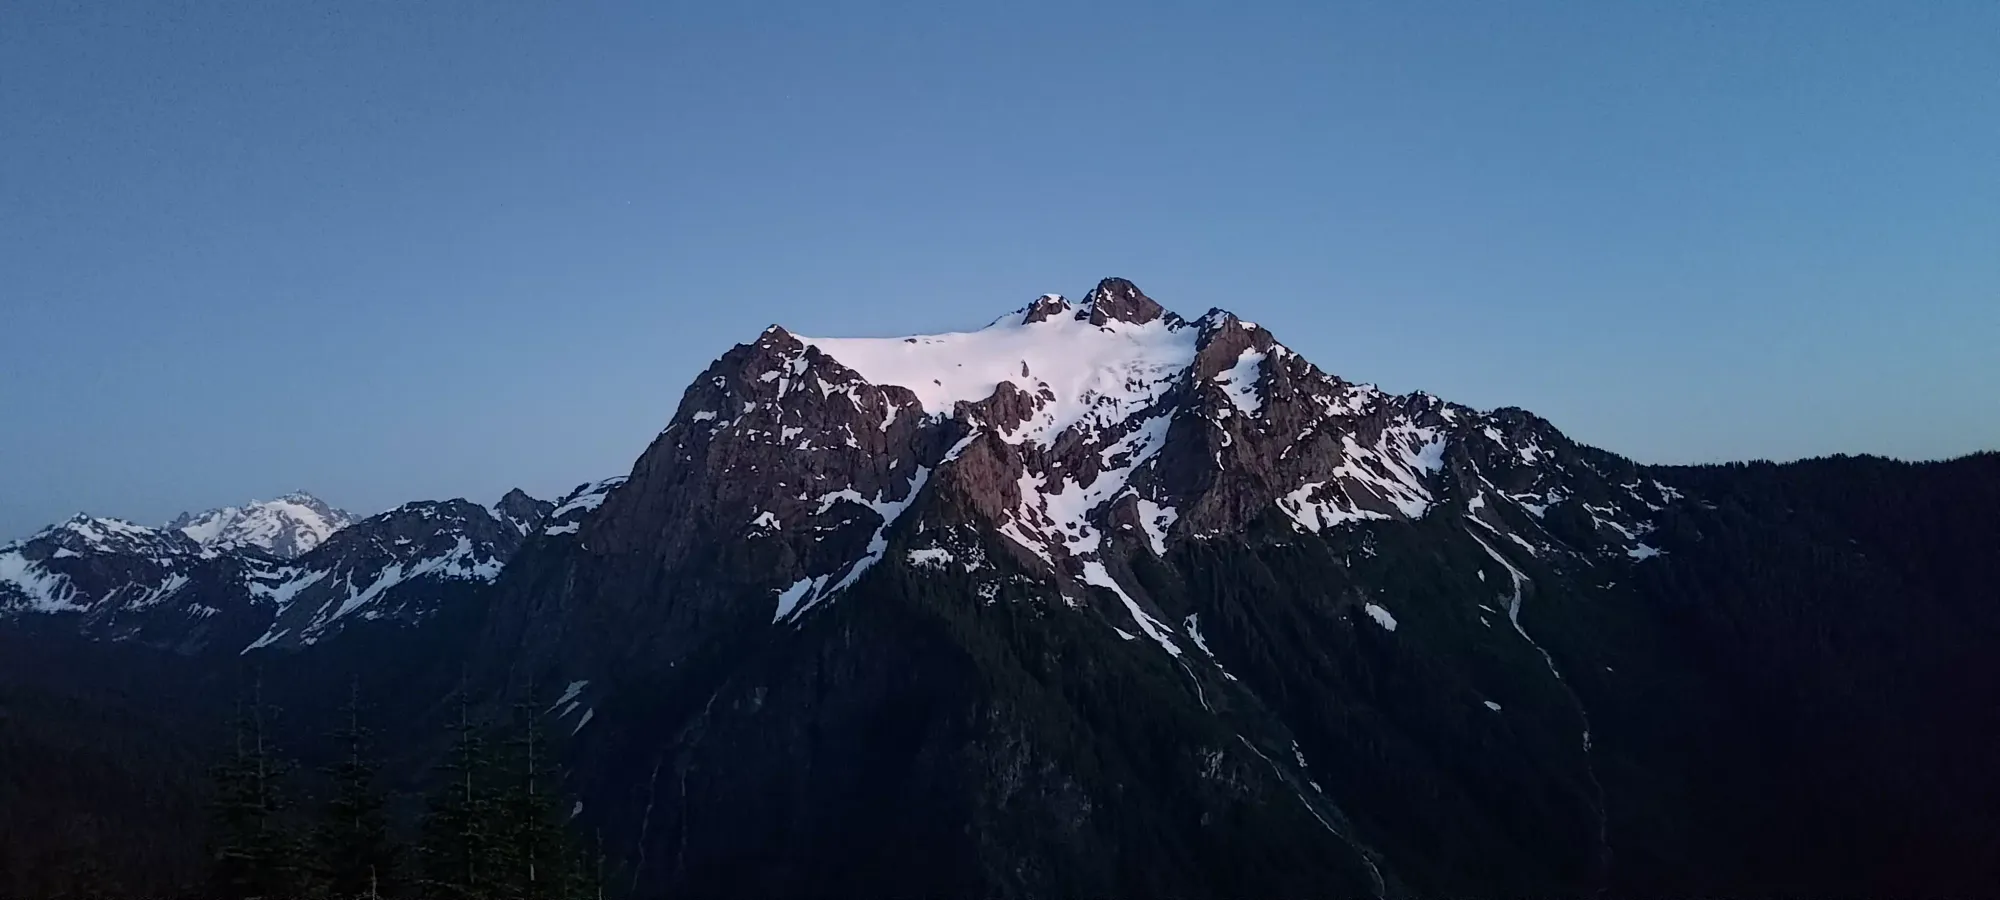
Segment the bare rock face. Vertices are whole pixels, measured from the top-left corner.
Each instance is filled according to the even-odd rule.
[[[1070,306],[1061,295],[1047,294],[1039,298],[1028,306],[1024,312],[1022,320],[1024,324],[1031,324],[1066,315],[1072,311]]]
[[[494,516],[512,530],[524,537],[535,532],[556,507],[556,503],[535,498],[518,488],[509,491],[492,508]]]
[[[1178,653],[1189,645],[1138,585],[1119,575],[1138,554],[1162,559],[1176,543],[1247,533],[1260,520],[1305,533],[1357,522],[1420,519],[1442,504],[1473,503],[1498,526],[1521,492],[1577,472],[1538,475],[1573,454],[1546,423],[1511,423],[1420,395],[1394,396],[1326,374],[1255,325],[1219,309],[1193,321],[1167,311],[1127,280],[1104,279],[1077,309],[1049,294],[976,333],[884,339],[801,338],[776,325],[721,357],[690,385],[675,416],[576,541],[611,581],[597,590],[659,625],[633,629],[688,641],[694,622],[789,621],[838,596],[885,558],[894,533],[968,527],[996,537],[997,551],[1051,579],[1070,603],[1101,605],[1108,620],[1147,620],[1140,631]],[[1604,496],[1605,515],[1619,522],[1586,550],[1602,553],[1636,546],[1658,494],[1639,483]],[[941,521],[924,497],[941,496],[959,521]],[[942,560],[949,550],[918,547],[920,559]],[[1546,456],[1514,452],[1518,442],[1546,447]]]
[[[1122,322],[1135,325],[1143,325],[1158,319],[1165,314],[1165,310],[1131,282],[1122,278],[1106,278],[1086,298],[1084,306],[1091,324],[1104,326],[1112,322]]]
[[[1369,528],[1463,520],[1464,554],[1495,545],[1544,557],[1625,558],[1653,528],[1666,489],[1636,475],[1612,484],[1613,457],[1571,445],[1544,422],[1502,411],[1488,415],[1420,394],[1394,395],[1324,373],[1260,327],[1219,309],[1192,320],[1167,311],[1128,281],[1106,278],[1077,307],[1049,294],[975,332],[875,339],[805,337],[776,326],[721,356],[688,387],[674,416],[589,520],[545,528],[499,583],[487,645],[493,671],[534,671],[541,682],[636,685],[671,732],[590,725],[581,739],[603,766],[651,753],[679,785],[689,771],[781,772],[784,791],[723,779],[687,796],[678,822],[713,814],[738,823],[832,812],[848,801],[792,779],[807,769],[873,770],[856,753],[916,756],[898,783],[998,817],[1010,799],[963,793],[993,772],[1031,799],[1037,831],[1074,834],[1081,847],[1126,808],[1087,780],[1058,735],[1030,722],[1127,664],[1189,684],[1188,715],[1240,711],[1245,738],[1214,746],[1192,767],[1247,797],[1291,798],[1309,784],[1296,749],[1273,743],[1286,716],[1216,656],[1230,633],[1278,613],[1217,606],[1200,591],[1219,553],[1286,553],[1303,544],[1376,553]],[[1311,569],[1325,594],[1298,608],[1386,630],[1395,613],[1340,570]],[[777,891],[811,866],[794,871],[641,873],[642,886]],[[1364,893],[1381,892],[1365,847],[1336,839],[1322,875]],[[911,810],[895,841],[922,847],[964,827],[957,815],[929,805]],[[927,889],[1044,893],[1060,884],[1017,871],[961,883],[923,882]],[[1541,527],[1551,508],[1587,497],[1606,527],[1589,533]],[[1025,678],[1057,693],[1019,709],[993,679]],[[577,702],[594,711],[633,694],[589,686]],[[1341,833],[1341,812],[1306,802],[1325,829],[1310,843]],[[1564,777],[1583,777],[1573,737],[1565,744]],[[1562,828],[1588,829],[1591,809],[1568,808]],[[1022,864],[1021,845],[992,850],[1006,867]],[[946,840],[938,854],[968,852]]]

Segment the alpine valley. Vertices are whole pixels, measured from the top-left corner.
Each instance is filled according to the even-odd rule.
[[[226,745],[229,710],[250,684],[283,709],[276,739],[311,766],[338,754],[324,736],[353,689],[374,713],[397,827],[406,830],[450,743],[445,725],[468,705],[487,716],[530,702],[559,743],[574,820],[602,839],[609,894],[636,897],[1351,897],[1978,896],[2000,884],[2000,454],[1921,464],[1862,457],[1691,467],[1648,466],[1578,443],[1523,409],[1474,410],[1422,393],[1398,395],[1321,370],[1258,325],[1221,310],[1184,319],[1115,277],[1074,303],[1050,294],[973,332],[897,338],[814,338],[773,327],[711,363],[628,473],[554,496],[417,502],[359,519],[302,494],[177,519],[159,528],[82,515],[0,548],[0,896],[198,896],[205,849],[207,769]]]

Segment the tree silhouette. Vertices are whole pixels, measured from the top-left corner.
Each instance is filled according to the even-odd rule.
[[[296,897],[303,887],[297,837],[286,818],[291,806],[285,787],[294,766],[277,752],[271,733],[277,711],[263,702],[261,675],[256,678],[248,704],[239,701],[235,715],[233,752],[212,771],[215,792],[211,810],[215,822],[209,888],[211,896],[236,900]]]
[[[320,881],[319,887],[332,898],[374,898],[396,893],[401,850],[390,835],[385,796],[378,784],[377,766],[372,756],[372,732],[362,725],[358,679],[351,683],[348,704],[342,709],[340,725],[330,736],[343,751],[339,759],[325,769],[331,780],[331,791],[313,833],[312,869]]]

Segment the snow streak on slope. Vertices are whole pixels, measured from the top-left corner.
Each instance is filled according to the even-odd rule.
[[[888,547],[887,533],[901,515],[914,501],[929,477],[931,469],[921,467],[912,479],[902,499],[890,500],[884,494],[871,501],[863,499],[850,489],[829,494],[821,498],[820,512],[824,512],[836,503],[847,502],[866,507],[880,519],[863,556],[850,565],[843,577],[830,588],[823,588],[829,577],[825,575],[802,579],[780,593],[774,621],[780,621],[797,613],[801,614],[822,600],[846,588],[883,557]]]
[[[1295,783],[1293,775],[1285,770],[1242,735],[1237,734],[1238,740],[1269,767],[1277,778],[1290,789],[1307,811],[1325,830],[1350,847],[1369,869],[1375,888],[1375,898],[1386,897],[1386,885],[1379,868],[1373,859],[1374,853],[1349,834],[1334,826]],[[1294,743],[1294,750],[1302,770],[1305,764],[1305,760]],[[1323,795],[1315,782],[1312,786],[1316,793]],[[1330,797],[1323,802],[1331,803]]]
[[[1513,591],[1508,599],[1507,616],[1514,629],[1544,660],[1547,668],[1569,697],[1576,709],[1582,724],[1581,740],[1587,774],[1595,792],[1595,810],[1598,820],[1599,864],[1601,868],[1608,868],[1610,857],[1608,838],[1608,817],[1606,812],[1603,788],[1596,775],[1591,755],[1592,743],[1588,713],[1581,700],[1556,666],[1551,655],[1530,636],[1518,621],[1526,576],[1479,535],[1468,530],[1468,534],[1477,542],[1490,558],[1499,563],[1509,573]],[[1475,518],[1473,523],[1490,528]]]

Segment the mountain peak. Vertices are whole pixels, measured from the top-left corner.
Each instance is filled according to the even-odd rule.
[[[1447,451],[1497,457],[1478,476],[1497,478],[1518,494],[1545,479],[1531,472],[1509,473],[1509,459],[1537,468],[1552,444],[1516,447],[1472,410],[1350,383],[1320,370],[1258,325],[1218,308],[1193,321],[1165,310],[1127,279],[1106,278],[1076,308],[1051,293],[977,331],[875,338],[818,338],[773,331],[721,358],[691,386],[673,422],[633,470],[634,488],[609,498],[624,526],[586,537],[614,551],[684,553],[702,540],[681,519],[734,522],[768,546],[788,545],[776,593],[776,618],[793,618],[849,585],[884,556],[894,523],[927,492],[960,511],[947,524],[989,530],[1020,564],[1052,575],[1071,600],[1100,587],[1122,596],[1144,594],[1127,568],[1134,553],[1164,558],[1171,542],[1243,532],[1271,509],[1305,533],[1363,521],[1420,518],[1458,494],[1457,482],[1474,475],[1445,472]],[[1172,629],[1141,617],[1137,627],[1173,653]],[[963,552],[939,544],[925,559]],[[1630,550],[1644,529],[1626,525]]]
[[[177,532],[140,525],[121,519],[79,512],[68,519],[49,526],[24,539],[0,543],[0,551],[17,551],[31,544],[41,544],[46,548],[58,548],[64,554],[127,554],[161,557],[198,549]]]
[[[1021,319],[1023,324],[1031,324],[1067,314],[1072,308],[1062,294],[1043,294],[1025,309]]]
[[[253,501],[243,506],[222,507],[197,514],[184,513],[167,524],[168,529],[178,531],[206,547],[240,544],[254,546],[284,558],[295,557],[312,549],[332,533],[354,521],[351,514],[333,507],[306,491],[294,491],[269,501]]]
[[[1083,306],[1092,324],[1102,326],[1113,320],[1142,325],[1160,318],[1166,312],[1162,306],[1147,296],[1132,282],[1123,278],[1104,278],[1086,297]]]
[[[526,535],[535,529],[555,506],[552,502],[535,498],[519,488],[514,488],[505,494],[491,509],[497,519],[513,528],[519,534]]]
[[[106,543],[137,538],[149,539],[157,535],[157,530],[117,518],[93,516],[87,513],[80,512],[51,530],[66,532],[76,535],[100,550]]]

